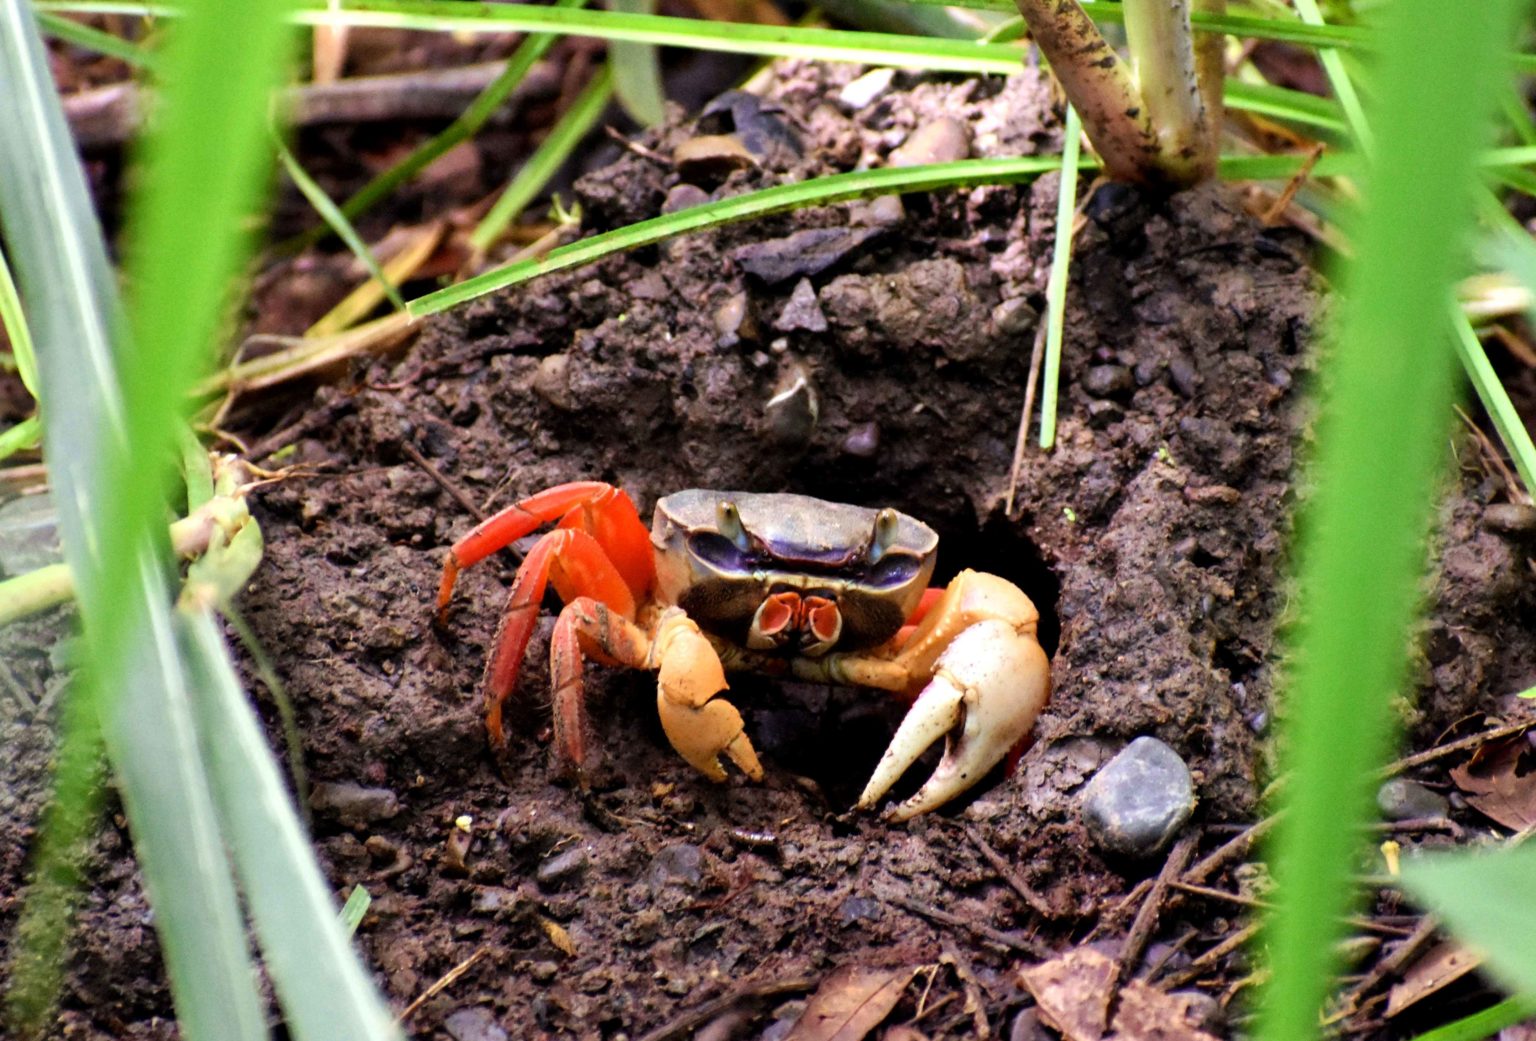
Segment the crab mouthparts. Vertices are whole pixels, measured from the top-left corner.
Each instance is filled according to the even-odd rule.
[[[825,653],[836,644],[842,630],[842,617],[835,600],[819,595],[802,595],[792,591],[780,591],[767,596],[754,615],[746,641],[748,647],[756,650],[789,649],[808,656],[817,656]]]

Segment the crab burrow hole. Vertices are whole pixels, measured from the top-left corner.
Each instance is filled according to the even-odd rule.
[[[833,808],[847,808],[856,800],[907,710],[901,700],[879,691],[776,680],[758,676],[732,675],[732,698],[746,716],[748,731],[759,750],[771,760],[770,767],[813,780]],[[942,517],[916,503],[882,501],[875,497],[870,504],[890,504],[925,521],[941,535],[933,584],[941,587],[966,568],[989,572],[1015,583],[1031,597],[1040,613],[1038,637],[1047,654],[1054,658],[1060,631],[1057,608],[1061,584],[1019,522],[1009,521],[999,512],[983,520],[968,512]],[[931,774],[943,749],[942,740],[913,766],[887,800],[905,801]],[[1002,766],[940,812],[952,812],[992,789],[1004,774]],[[828,495],[819,489],[810,493]]]

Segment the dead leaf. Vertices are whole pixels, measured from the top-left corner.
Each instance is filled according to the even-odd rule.
[[[1517,832],[1536,825],[1536,753],[1525,735],[1518,735],[1507,739],[1484,744],[1463,764],[1449,771],[1451,779],[1466,795],[1469,804],[1494,821]]]
[[[538,923],[553,946],[568,956],[574,957],[578,954],[574,943],[567,930],[558,923],[550,919],[539,916]]]
[[[1454,942],[1448,941],[1436,946],[1419,958],[1404,974],[1403,979],[1391,989],[1385,1014],[1389,1018],[1456,981],[1480,965],[1483,960],[1481,956]]]
[[[1116,962],[1095,948],[1080,948],[1065,955],[1022,971],[1021,980],[1034,996],[1043,1021],[1059,1030],[1068,1041],[1218,1041],[1214,1036],[1198,1028],[1201,1017],[1192,998],[1164,992],[1140,980],[1130,980],[1120,991],[1116,1014],[1106,1030],[1105,1018],[1117,974]]]
[[[859,1041],[888,1016],[920,968],[916,966],[889,969],[847,964],[833,972],[809,999],[805,1010],[785,1041]]]

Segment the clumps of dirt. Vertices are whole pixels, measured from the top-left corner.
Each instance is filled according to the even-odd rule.
[[[1127,739],[1151,733],[1176,748],[1195,770],[1203,827],[1250,819],[1256,810],[1286,592],[1283,578],[1317,287],[1298,237],[1258,225],[1221,185],[1162,200],[1110,185],[1092,195],[1075,245],[1056,450],[1025,453],[1014,514],[1002,505],[1053,238],[1056,177],[1033,183],[816,209],[690,236],[477,301],[433,323],[407,355],[317,394],[314,421],[282,458],[316,472],[266,488],[256,505],[269,551],[241,606],[288,683],[315,781],[366,786],[390,814],[322,812],[315,837],[337,892],[361,884],[375,897],[358,943],[397,1008],[470,957],[468,972],[412,1015],[416,1036],[459,1036],[467,1024],[585,1038],[635,1037],[743,983],[821,977],[838,962],[892,965],[947,960],[946,988],[975,995],[994,1030],[1027,1002],[1015,974],[1021,958],[1077,940],[1104,903],[1156,867],[1111,860],[1095,852],[1076,813],[1076,790]],[[588,795],[557,782],[548,766],[547,623],[536,638],[509,718],[513,755],[502,773],[488,755],[477,709],[480,671],[513,566],[502,558],[467,573],[445,627],[430,612],[446,546],[472,523],[435,476],[490,510],[563,480],[604,479],[626,488],[643,509],[678,488],[791,490],[847,502],[896,505],[942,532],[939,581],[968,566],[1016,580],[1040,605],[1056,691],[1016,775],[991,777],[963,804],[899,827],[847,811],[902,711],[880,695],[742,676],[731,689],[768,769],[764,784],[710,785],[672,754],[655,719],[653,676],[589,668],[593,743],[607,754]],[[1058,133],[1040,74],[964,82],[901,74],[871,102],[839,104],[856,71],[781,63],[758,107],[728,104],[734,131],[761,130],[762,154],[715,185],[685,184],[667,158],[696,128],[672,124],[578,189],[594,229],[653,216],[669,205],[882,161],[915,130],[942,117],[964,122],[977,156],[1052,149]],[[1469,474],[1451,491],[1421,689],[1425,729],[1531,681],[1529,546],[1478,526],[1497,488]],[[764,409],[792,377],[814,387],[815,420],[783,425]],[[847,229],[832,257],[800,258],[781,244],[811,229]],[[960,1003],[923,1023],[929,1037],[970,1036],[976,1019]],[[1191,937],[1222,937],[1230,924],[1185,908],[1176,919]],[[993,849],[1053,916],[1044,917],[1003,880],[982,847]],[[748,274],[739,258],[776,251],[783,278]]]

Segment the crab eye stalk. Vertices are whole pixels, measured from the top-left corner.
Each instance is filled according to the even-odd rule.
[[[899,515],[896,510],[888,507],[878,511],[874,521],[873,530],[868,552],[868,560],[872,563],[880,561],[887,551],[896,544],[899,525]]]
[[[736,505],[729,500],[721,500],[716,507],[716,526],[718,533],[736,546],[739,550],[746,552],[750,550],[750,541]]]

